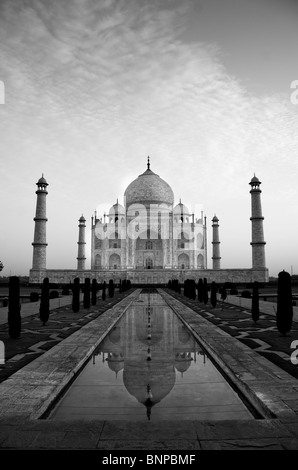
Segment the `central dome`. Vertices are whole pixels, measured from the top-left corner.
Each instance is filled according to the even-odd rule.
[[[160,203],[173,204],[174,200],[174,195],[172,190],[170,186],[161,178],[150,169],[150,166],[148,162],[148,167],[146,171],[133,181],[129,185],[126,190],[124,194],[125,201],[127,207],[132,204],[139,203],[143,204],[154,203]]]

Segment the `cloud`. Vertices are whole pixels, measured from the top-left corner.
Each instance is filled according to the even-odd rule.
[[[247,184],[254,171],[263,179],[264,174],[277,184],[281,175],[293,184],[297,170],[297,110],[285,96],[253,96],[222,66],[220,49],[215,45],[202,42],[184,42],[182,33],[193,2],[121,0],[53,0],[33,0],[22,3],[4,0],[1,5],[0,52],[2,68],[0,77],[6,85],[6,105],[0,108],[1,152],[10,156],[6,163],[6,174],[20,171],[21,179],[29,184],[43,170],[63,193],[64,201],[59,201],[63,215],[71,200],[74,207],[68,214],[73,218],[75,208],[82,204],[82,193],[91,211],[100,203],[99,199],[114,201],[145,164],[148,153],[152,156],[152,167],[173,186],[174,191],[194,205],[208,196],[207,207],[215,211],[221,201],[231,200],[235,194],[244,191],[243,199],[247,197]],[[273,190],[266,195],[274,199],[277,193]],[[294,191],[290,190],[285,197],[291,200]],[[275,172],[267,169],[274,164]],[[116,174],[121,181],[114,183]]]
[[[270,97],[263,99],[249,96],[244,88],[221,66],[219,52],[214,46],[202,43],[185,44],[181,40],[182,19],[186,10],[171,9],[172,2],[99,1],[48,1],[32,0],[17,10],[15,2],[5,2],[3,23],[9,38],[2,41],[2,51],[9,103],[4,128],[20,126],[25,141],[31,129],[28,146],[46,147],[53,156],[61,151],[61,146],[79,150],[84,147],[93,161],[98,145],[115,160],[119,154],[143,151],[163,158],[166,166],[172,158],[178,167],[182,153],[186,166],[191,166],[196,156],[223,166],[239,163],[240,156],[243,166],[254,160],[260,163],[268,154],[277,160],[276,151],[290,143],[296,122],[292,106],[284,100]],[[65,152],[66,163],[70,160]],[[160,9],[162,3],[168,8]]]

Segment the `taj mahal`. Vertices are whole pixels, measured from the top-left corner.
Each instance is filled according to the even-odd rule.
[[[269,276],[265,263],[265,248],[260,182],[255,175],[249,183],[251,187],[251,227],[252,267],[240,269],[223,269],[221,265],[219,227],[219,220],[215,214],[212,220],[212,269],[207,268],[207,220],[202,210],[199,214],[190,213],[189,209],[180,201],[175,205],[173,191],[169,184],[158,175],[151,170],[149,156],[146,170],[132,181],[125,190],[123,206],[118,201],[111,206],[107,214],[100,215],[95,212],[91,219],[91,268],[86,267],[86,220],[83,215],[79,219],[77,269],[47,269],[46,260],[46,228],[47,224],[46,203],[48,183],[43,175],[37,182],[37,196],[33,250],[33,261],[30,273],[30,283],[41,283],[46,276],[54,283],[71,283],[77,276],[83,283],[85,278],[95,279],[99,282],[113,280],[117,283],[122,279],[128,279],[134,284],[164,284],[173,278],[183,282],[187,279],[207,278],[207,282],[250,282],[255,281],[268,282]]]

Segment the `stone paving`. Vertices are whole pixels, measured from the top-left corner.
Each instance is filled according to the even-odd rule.
[[[271,302],[264,302],[260,303],[260,318],[256,323],[252,321],[251,312],[248,307],[251,305],[251,299],[241,299],[240,302],[246,306],[238,307],[239,299],[234,296],[228,296],[228,302],[223,303],[219,300],[215,308],[211,306],[210,302],[205,305],[195,300],[190,299],[169,290],[170,294],[212,323],[238,340],[283,369],[298,380],[298,366],[291,363],[291,355],[293,351],[291,344],[293,341],[298,340],[298,321],[293,321],[291,332],[286,337],[282,337],[279,333],[276,326],[276,320],[272,313],[271,308],[267,305]]]
[[[21,318],[23,319],[33,315],[39,316],[40,300],[35,302],[26,302],[21,304]],[[72,300],[72,296],[68,295],[63,296],[59,296],[58,298],[50,299],[50,311],[70,304]],[[4,307],[0,307],[0,325],[7,323],[8,313],[8,306]],[[81,301],[83,297],[83,294],[81,294]]]
[[[194,453],[198,450],[231,449],[298,450],[298,384],[295,378],[226,331],[205,317],[215,314],[205,309],[204,316],[176,298],[164,291],[160,291],[161,295],[198,338],[201,344],[257,410],[260,418],[246,422],[235,420],[213,422],[215,421],[159,422],[134,423],[125,421],[80,421],[68,422],[40,419],[91,354],[104,336],[141,292],[137,289],[114,306],[90,321],[3,381],[0,385],[0,449],[75,449],[122,450],[154,450],[165,451],[190,450]]]
[[[241,295],[227,295],[226,303],[231,304],[244,309],[251,310],[252,298],[241,297]],[[259,308],[261,313],[276,317],[276,310],[277,306],[276,302],[272,301],[266,301],[259,299]],[[297,322],[298,320],[298,306],[293,306],[293,320]],[[220,300],[220,294],[217,294],[218,299]]]
[[[6,311],[6,322],[0,322],[0,338],[5,344],[5,357],[6,361],[5,368],[0,367],[0,383],[21,368],[47,351],[93,319],[100,315],[129,293],[120,294],[117,291],[112,299],[108,297],[103,302],[100,297],[97,300],[97,305],[88,309],[80,308],[79,312],[73,313],[71,306],[71,296],[64,297],[50,300],[50,315],[47,323],[44,327],[39,318],[39,302],[25,303],[21,313],[22,321],[22,325],[21,338],[17,340],[11,340],[8,333],[7,316]],[[5,307],[0,310],[8,310]],[[81,295],[81,302],[84,296]]]

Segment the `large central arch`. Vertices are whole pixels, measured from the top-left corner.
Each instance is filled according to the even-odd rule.
[[[146,238],[146,232],[141,233],[136,240],[136,253],[135,251],[136,268],[150,269],[154,269],[163,268],[163,243],[162,239],[158,238],[158,234],[150,230],[150,239],[148,233]]]
[[[115,253],[111,255],[109,259],[109,268],[112,269],[120,269],[121,265],[121,263],[120,256],[117,254]]]
[[[181,269],[189,269],[189,256],[185,253],[183,253],[178,256],[178,267]]]

